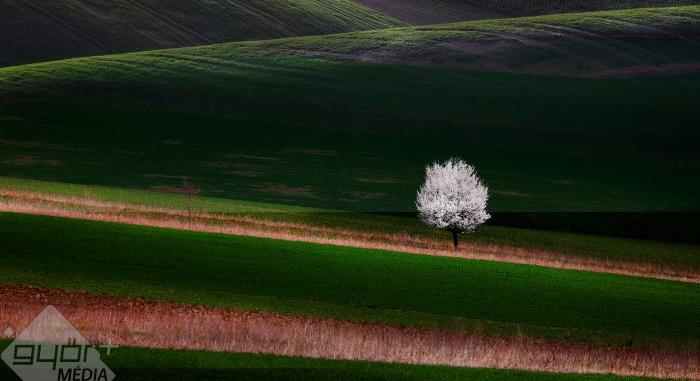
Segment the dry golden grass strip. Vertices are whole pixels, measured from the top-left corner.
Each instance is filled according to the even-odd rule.
[[[363,248],[388,250],[408,253],[506,262],[564,269],[570,269],[663,279],[694,283],[700,283],[700,274],[692,271],[652,264],[596,259],[538,249],[471,243],[467,243],[455,251],[449,242],[404,234],[369,232],[258,218],[242,215],[225,215],[202,212],[191,213],[183,210],[151,207],[142,205],[110,202],[85,198],[67,197],[40,193],[0,189],[0,211],[132,224],[192,231],[219,233]]]
[[[467,367],[480,367],[559,372],[600,373],[668,378],[700,379],[700,355],[696,352],[678,352],[647,349],[614,347],[599,347],[583,344],[537,340],[524,337],[495,337],[472,333],[411,328],[351,322],[332,319],[203,307],[130,298],[122,298],[29,287],[0,285],[0,328],[10,327],[20,333],[46,305],[53,304],[91,343],[105,343],[109,340],[118,345],[175,349],[192,349],[302,356],[315,358],[361,360],[415,364],[434,364]]]

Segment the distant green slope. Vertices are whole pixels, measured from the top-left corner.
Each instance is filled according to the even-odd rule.
[[[252,40],[381,28],[400,25],[398,21],[347,0],[191,0],[185,1],[149,0],[0,0],[0,66],[73,57],[182,46],[188,46],[242,40]]]
[[[399,64],[395,53],[423,49],[430,52],[447,38],[462,39],[467,46],[501,36],[529,40],[554,38],[544,26],[575,27],[580,31],[599,31],[590,41],[609,49],[589,51],[589,59],[603,72],[631,64],[615,53],[617,47],[624,53],[626,25],[654,26],[649,38],[636,38],[639,55],[661,56],[677,65],[696,63],[699,6],[487,21],[444,26],[222,45],[88,58],[0,69],[0,145],[0,168],[5,175],[91,184],[162,189],[180,185],[182,175],[190,176],[208,195],[308,205],[337,209],[380,211],[414,211],[413,199],[426,162],[457,155],[476,165],[492,192],[492,211],[698,211],[698,131],[696,127],[700,79],[698,75],[612,79],[566,78],[472,72],[449,67],[415,67]],[[533,67],[516,56],[509,57],[507,51],[501,56],[516,67]],[[688,38],[662,38],[670,30]],[[364,61],[388,56],[381,64]],[[564,63],[576,65],[576,57],[568,56]]]
[[[510,16],[516,17],[560,13],[653,7],[689,5],[699,5],[700,1],[696,0],[554,0],[353,0],[356,2],[413,25],[421,25]]]
[[[68,182],[166,190],[181,186],[183,176],[188,176],[206,195],[361,211],[413,212],[414,198],[426,163],[456,155],[474,164],[491,189],[490,209],[496,211],[698,211],[700,202],[695,193],[699,186],[698,132],[695,127],[700,90],[700,76],[668,79],[655,78],[614,80],[543,78],[534,76],[478,74],[443,69],[407,68],[370,64],[323,64],[309,60],[300,62],[192,60],[174,55],[172,60],[125,57],[50,65],[11,75],[11,82],[26,92],[1,90],[0,170],[4,175]]]
[[[354,0],[355,2],[412,25],[423,25],[452,22],[501,17],[505,15],[503,12],[496,12],[475,4],[477,2],[466,0]]]
[[[212,55],[220,57],[232,54],[268,54],[280,56],[311,57],[338,60],[356,60],[406,65],[434,66],[489,71],[560,75],[575,75],[596,76],[671,71],[700,71],[700,6],[684,7],[652,8],[499,19],[352,33],[296,39],[284,39],[232,45],[217,45],[189,51],[190,54]]]

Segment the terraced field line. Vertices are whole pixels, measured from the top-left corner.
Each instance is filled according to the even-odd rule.
[[[242,215],[225,215],[197,212],[191,214],[186,211],[80,198],[60,196],[31,192],[0,189],[0,211],[27,214],[60,217],[202,232],[217,233],[353,247],[368,249],[376,249],[415,254],[504,262],[554,268],[596,272],[661,279],[700,284],[700,274],[673,268],[656,265],[618,261],[607,261],[536,249],[526,249],[506,246],[466,243],[458,250],[453,250],[449,242],[403,234],[373,233],[283,221],[268,220]]]
[[[260,353],[328,359],[360,360],[414,364],[424,364],[577,373],[597,373],[665,378],[700,379],[700,353],[689,351],[685,352],[621,347],[598,347],[585,344],[536,340],[524,337],[496,337],[475,333],[399,327],[378,324],[358,323],[332,319],[205,307],[132,298],[115,297],[30,287],[0,285],[0,328],[9,327],[20,333],[47,304],[54,305],[92,343],[112,342],[117,345],[158,348]]]

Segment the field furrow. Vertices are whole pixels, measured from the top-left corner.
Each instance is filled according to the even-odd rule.
[[[63,291],[0,284],[0,323],[20,333],[47,304],[51,304],[75,325],[91,343],[111,342],[121,346],[272,354],[326,359],[359,360],[395,363],[524,370],[569,373],[592,373],[679,379],[700,379],[699,353],[691,351],[671,351],[609,347],[531,339],[524,337],[499,337],[476,333],[455,332],[353,322],[324,318],[206,307]]]

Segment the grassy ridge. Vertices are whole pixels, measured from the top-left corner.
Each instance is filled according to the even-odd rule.
[[[696,322],[700,317],[700,286],[638,278],[478,261],[473,261],[253,238],[188,232],[114,224],[10,214],[0,214],[0,252],[0,282],[83,290],[208,305],[229,306],[405,324],[451,327],[484,327],[501,332],[524,332],[548,337],[645,345],[649,340],[696,345],[700,332]]]
[[[517,0],[462,0],[474,5],[479,6],[513,16],[526,16],[531,15],[575,12],[649,7],[675,6],[682,5],[696,5],[699,3],[695,0],[560,0],[556,1],[540,0],[529,0],[525,1]]]
[[[251,40],[383,28],[400,25],[400,22],[347,0],[320,1],[316,0],[252,0],[176,1],[154,0],[65,0],[61,1],[1,0],[0,5],[3,22],[0,32],[0,46],[4,47],[0,60],[0,66],[73,57],[181,46],[188,46],[240,40]]]
[[[354,0],[360,3],[397,19],[416,25],[452,22],[508,16],[514,16],[518,17],[536,15],[562,13],[647,7],[677,6],[684,5],[698,5],[698,0],[560,0],[556,1],[538,0]]]
[[[673,243],[619,238],[484,225],[466,238],[470,242],[546,250],[586,258],[646,264],[700,272],[700,246]],[[247,216],[268,220],[310,224],[316,226],[344,229],[363,232],[401,234],[449,241],[449,233],[427,227],[416,218],[384,215],[355,213],[287,205],[205,197],[199,197],[192,202],[193,210],[218,214]],[[185,195],[179,194],[49,182],[0,177],[0,189],[38,192],[67,197],[187,211],[190,205]]]
[[[412,25],[423,25],[491,18],[501,17],[503,14],[492,11],[480,6],[476,6],[469,1],[457,0],[391,0],[387,1],[381,0],[354,0],[358,3]]]
[[[560,0],[556,1],[540,0],[530,0],[526,1],[514,0],[463,0],[472,4],[513,16],[524,16],[540,14],[547,14],[603,10],[622,9],[646,7],[679,6],[677,5],[696,5],[699,3],[695,0]]]
[[[637,71],[658,71],[673,65],[695,65],[695,72],[700,61],[700,45],[698,41],[700,26],[700,6],[630,9],[616,11],[593,12],[475,21],[407,28],[401,28],[294,39],[252,42],[244,44],[201,47],[196,53],[221,57],[232,53],[241,54],[310,57],[333,59],[360,60],[408,65],[422,65],[444,67],[457,67],[487,71],[566,75],[592,75],[633,74]]]
[[[107,355],[101,352],[101,358],[120,380],[137,381],[187,381],[197,379],[205,379],[211,381],[225,380],[256,381],[319,381],[323,380],[382,381],[400,380],[441,381],[475,379],[490,381],[594,381],[649,380],[644,378],[635,378],[604,375],[561,374],[489,369],[477,369],[434,366],[424,366],[351,361],[323,360],[295,357],[196,351],[183,351],[121,347]],[[0,362],[0,378],[9,381],[20,381],[17,377],[4,363]],[[6,340],[0,340],[0,351],[5,349],[8,344]]]
[[[303,57],[301,46],[313,47],[319,52],[350,48],[349,38],[378,41],[377,51],[401,45],[401,36],[431,47],[429,36],[463,35],[459,28],[472,30],[465,35],[485,36],[489,30],[520,31],[530,39],[533,27],[547,21],[554,25],[589,25],[604,33],[622,20],[648,20],[653,25],[681,29],[695,25],[700,7],[612,12],[605,15],[550,16],[520,20],[499,20],[440,27],[238,44],[79,59],[0,69],[1,169],[4,175],[79,183],[166,190],[179,185],[184,174],[200,185],[207,195],[232,198],[309,205],[333,209],[376,211],[414,211],[413,198],[426,162],[458,155],[476,166],[492,191],[491,211],[684,211],[700,209],[694,190],[698,187],[698,131],[694,128],[700,83],[698,75],[612,79],[557,78],[508,74],[477,73],[454,69],[366,63],[341,60]],[[668,55],[692,53],[700,50],[682,49]],[[674,46],[687,43],[682,40],[667,40]],[[599,54],[602,63],[611,56]]]

